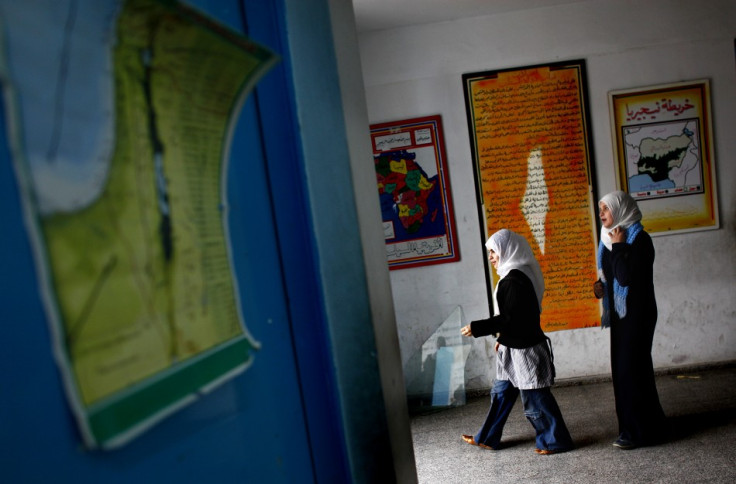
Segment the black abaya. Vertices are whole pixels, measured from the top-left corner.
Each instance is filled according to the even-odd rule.
[[[665,417],[658,398],[651,355],[654,331],[657,319],[657,309],[653,283],[654,248],[649,234],[641,230],[631,245],[624,243],[614,243],[611,251],[603,250],[602,267],[607,281],[608,299],[613,307],[614,298],[612,281],[616,278],[621,286],[629,287],[626,302],[626,315],[622,319],[611,307],[611,356],[612,376],[620,437],[637,445],[644,445],[656,442],[663,438]]]

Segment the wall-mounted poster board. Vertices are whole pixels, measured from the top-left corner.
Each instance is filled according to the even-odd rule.
[[[458,243],[452,209],[452,203],[441,119],[439,115],[371,125],[371,137],[389,269],[396,269],[459,261]]]
[[[99,3],[99,8],[79,9],[79,26],[63,33],[70,46],[67,61],[69,84],[54,95],[49,95],[47,84],[34,81],[59,68],[59,51],[45,48],[44,37],[20,36],[12,39],[13,55],[19,58],[34,53],[34,62],[15,65],[1,81],[8,105],[12,152],[56,358],[70,404],[87,448],[113,449],[122,446],[168,416],[249,368],[260,345],[247,329],[232,255],[227,191],[229,151],[239,112],[256,83],[277,61],[275,54],[181,4],[151,0]],[[23,4],[22,17],[33,11],[34,30],[61,36],[64,26],[40,8]],[[64,103],[72,109],[58,109]]]
[[[480,223],[486,238],[502,228],[512,229],[528,240],[541,266],[546,287],[541,318],[543,330],[549,331],[596,326],[600,325],[600,303],[593,295],[592,286],[597,277],[596,262],[596,197],[593,189],[590,146],[591,137],[587,102],[584,59],[536,66],[463,74],[463,82],[475,175]],[[494,287],[498,278],[495,272],[491,275]]]
[[[642,223],[652,235],[663,235],[680,232],[715,229],[719,227],[716,192],[709,80],[698,80],[609,92],[609,102],[614,149],[617,162],[617,182],[620,189],[627,192],[636,200],[643,215]]]

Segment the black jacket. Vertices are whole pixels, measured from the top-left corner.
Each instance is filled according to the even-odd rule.
[[[611,251],[604,250],[602,261],[602,268],[607,281],[612,281],[616,279],[621,286],[628,287],[627,306],[627,318],[634,324],[645,324],[653,326],[657,319],[657,308],[653,280],[653,266],[655,255],[654,247],[650,235],[642,230],[631,244],[623,243],[613,243]],[[614,284],[607,284],[609,305],[612,315],[612,321],[618,320],[618,316],[614,310]]]
[[[546,337],[540,326],[540,311],[535,291],[531,281],[522,271],[513,269],[498,283],[497,300],[500,314],[487,319],[470,322],[473,337],[479,337],[499,333],[498,342],[512,348],[527,348],[542,342]]]

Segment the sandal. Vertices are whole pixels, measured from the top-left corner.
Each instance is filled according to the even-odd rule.
[[[492,450],[496,450],[492,447],[484,444],[478,443],[475,441],[473,436],[472,435],[462,434],[462,439],[467,443],[471,445],[480,447],[485,449]]]
[[[560,453],[565,452],[569,449],[545,449],[535,448],[534,452],[540,455],[549,455],[556,454]]]

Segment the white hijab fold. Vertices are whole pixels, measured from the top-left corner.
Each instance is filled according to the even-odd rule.
[[[542,272],[540,267],[527,240],[523,237],[508,229],[502,229],[490,236],[485,245],[488,250],[492,250],[499,256],[499,260],[496,272],[502,280],[511,270],[516,269],[522,271],[531,281],[537,297],[540,313],[542,309],[542,301],[545,287]],[[498,291],[498,283],[495,290]]]
[[[641,220],[642,215],[635,200],[627,193],[621,191],[614,191],[602,197],[598,204],[604,203],[609,209],[613,222],[610,228],[601,227],[601,232],[600,239],[608,250],[612,250],[612,242],[610,236],[610,232],[615,228],[620,226],[624,229],[628,229],[633,224]]]

